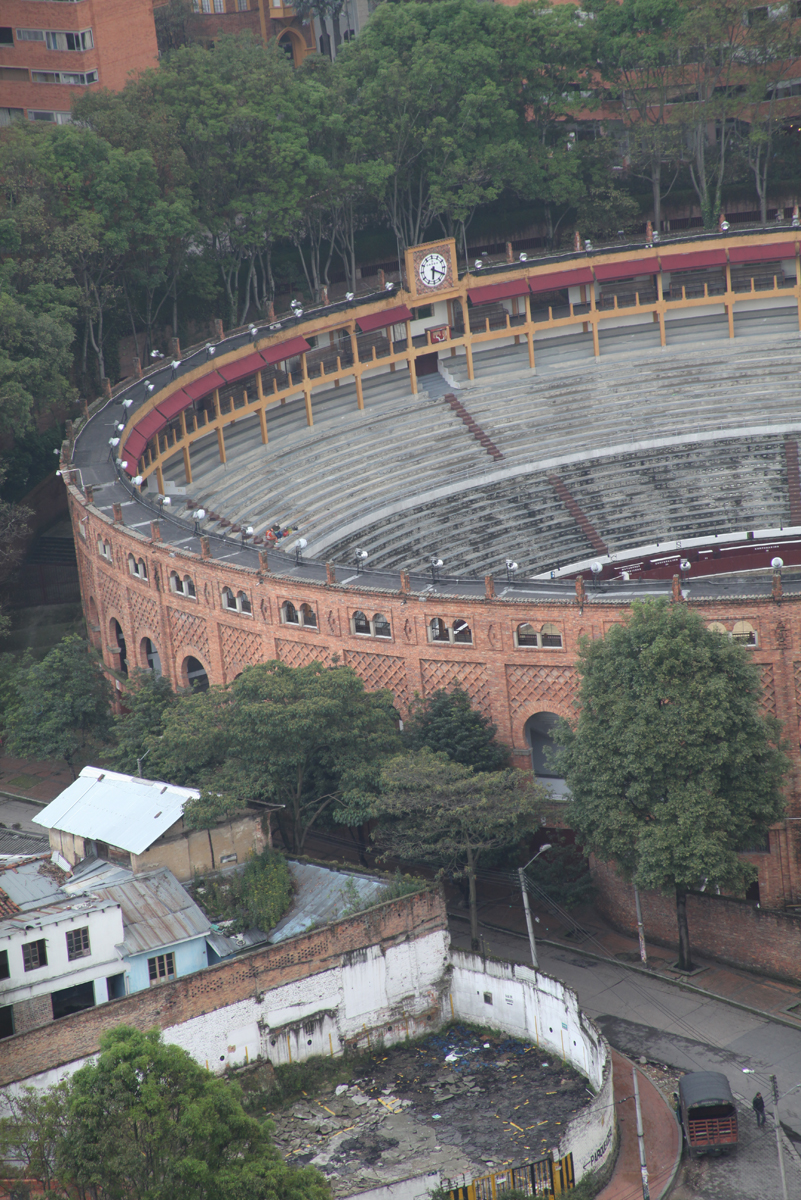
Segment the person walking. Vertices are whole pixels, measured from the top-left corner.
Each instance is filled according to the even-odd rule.
[[[758,1127],[764,1126],[766,1122],[765,1107],[764,1099],[758,1091],[753,1099],[752,1103],[756,1116]]]

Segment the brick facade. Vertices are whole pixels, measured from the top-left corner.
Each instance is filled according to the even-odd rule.
[[[368,911],[279,944],[256,950],[199,972],[81,1012],[5,1040],[0,1061],[0,1088],[96,1053],[101,1035],[122,1023],[142,1029],[171,1027],[283,985],[332,969],[350,956],[377,944],[380,950],[448,928],[444,897],[439,890],[431,890],[386,903]]]
[[[474,704],[497,725],[499,737],[512,747],[516,765],[525,768],[531,763],[524,729],[528,718],[541,711],[572,717],[576,683],[574,664],[581,635],[598,638],[623,617],[627,607],[604,599],[536,600],[415,595],[406,590],[388,591],[306,581],[230,565],[175,548],[111,521],[71,485],[69,491],[84,606],[92,639],[111,669],[119,668],[119,656],[110,625],[116,619],[124,633],[129,667],[147,665],[140,645],[146,636],[158,650],[163,671],[177,688],[187,686],[186,659],[191,655],[202,664],[212,684],[230,684],[248,663],[278,659],[292,666],[339,657],[359,674],[369,689],[389,688],[403,713],[413,697],[458,684],[468,692]],[[759,642],[752,652],[763,673],[765,706],[782,721],[795,765],[788,788],[788,818],[801,817],[799,789],[799,709],[801,705],[801,596],[690,600],[708,622],[721,621],[730,631],[737,620],[751,621]],[[770,854],[756,855],[762,903],[775,908],[801,899],[801,876],[794,825],[789,820],[771,834]],[[562,648],[517,648],[514,636],[517,625],[525,621],[538,628],[550,621],[562,632]],[[434,616],[466,620],[472,631],[473,645],[428,642],[428,625]],[[351,633],[351,617],[357,611],[384,614],[391,626],[391,637],[378,639]],[[317,628],[281,624],[281,607],[285,600],[312,605],[317,617]],[[252,615],[222,608],[222,589],[244,590],[252,602]],[[168,577],[172,571],[193,577],[196,599],[171,593]],[[147,563],[147,580],[131,577],[126,566],[129,551]],[[100,535],[112,547],[111,563],[97,552]]]
[[[747,901],[693,892],[687,899],[687,915],[692,948],[697,953],[740,967],[796,982],[801,978],[801,916],[759,907]],[[633,888],[618,876],[611,865],[592,862],[592,873],[599,887],[598,906],[606,919],[619,929],[636,935],[637,929]],[[640,892],[646,941],[678,950],[675,899],[671,896],[652,892]]]

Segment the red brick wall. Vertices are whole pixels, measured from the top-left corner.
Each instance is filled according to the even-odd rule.
[[[742,968],[754,970],[794,982],[801,979],[801,916],[758,907],[747,901],[696,893],[688,896],[687,909],[691,946],[694,952]],[[597,903],[604,916],[619,929],[635,934],[637,930],[633,888],[619,877],[611,866],[593,861],[592,872],[599,889]],[[646,941],[675,950],[678,946],[675,897],[652,892],[640,892]]]
[[[0,1087],[96,1053],[102,1033],[123,1023],[142,1029],[169,1027],[292,981],[337,967],[346,954],[378,944],[384,947],[448,928],[444,897],[437,889],[386,903],[367,912],[275,946],[266,947],[199,972],[65,1018],[4,1041],[0,1062]]]

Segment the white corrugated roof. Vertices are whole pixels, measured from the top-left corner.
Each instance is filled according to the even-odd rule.
[[[48,829],[55,829],[108,844],[135,854],[142,854],[181,817],[186,801],[199,795],[197,791],[158,781],[147,780],[89,766],[82,770],[79,777],[50,804],[31,820]]]

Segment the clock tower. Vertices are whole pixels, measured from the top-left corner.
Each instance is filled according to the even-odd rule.
[[[455,246],[455,239],[449,238],[411,247],[406,251],[405,258],[407,289],[413,305],[428,304],[440,299],[444,299],[452,295],[458,282],[458,276]]]

